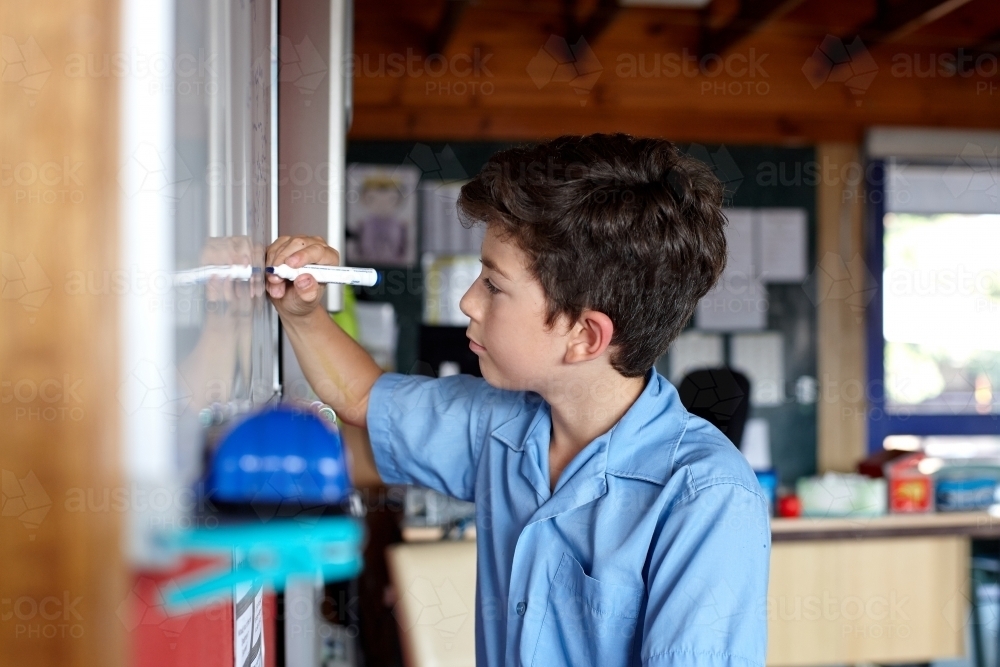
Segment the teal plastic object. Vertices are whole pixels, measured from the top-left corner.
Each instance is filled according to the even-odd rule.
[[[166,549],[178,555],[193,556],[232,556],[235,552],[243,555],[243,566],[238,569],[175,582],[178,586],[166,594],[165,602],[168,611],[188,611],[193,607],[215,600],[222,594],[230,594],[235,585],[260,581],[275,591],[283,591],[288,577],[315,578],[318,574],[327,582],[351,579],[363,570],[363,555],[364,529],[361,521],[352,517],[324,517],[309,521],[273,521],[267,524],[244,524],[222,525],[215,528],[202,528],[170,534],[164,537]]]

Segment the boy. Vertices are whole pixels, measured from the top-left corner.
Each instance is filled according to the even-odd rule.
[[[563,137],[539,146],[500,151],[462,191],[458,204],[464,220],[486,224],[481,276],[462,298],[471,349],[479,356],[483,379],[460,375],[438,379],[382,373],[370,358],[318,308],[322,291],[311,277],[301,276],[291,285],[269,276],[268,290],[310,384],[344,421],[368,428],[377,468],[386,483],[422,485],[476,503],[478,554],[476,640],[478,665],[667,666],[764,665],[766,638],[765,608],[770,541],[766,503],[751,470],[735,447],[714,427],[685,411],[674,388],[653,367],[722,272],[726,253],[721,184],[704,165],[683,155],[670,142],[619,135]],[[268,249],[267,265],[338,264],[339,255],[319,238],[281,238]]]

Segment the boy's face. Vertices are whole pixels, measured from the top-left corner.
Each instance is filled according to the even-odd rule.
[[[481,259],[483,266],[479,277],[462,298],[460,308],[471,320],[467,330],[471,349],[478,355],[483,376],[493,386],[514,390],[529,390],[541,393],[543,387],[554,379],[566,352],[569,329],[565,318],[561,316],[549,330],[545,325],[546,299],[542,286],[529,272],[526,254],[511,241],[502,240],[491,225],[487,230],[482,246]]]

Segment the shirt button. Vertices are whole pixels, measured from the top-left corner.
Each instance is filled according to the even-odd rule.
[[[525,614],[527,605],[525,601],[522,601],[516,604],[516,611],[517,615],[522,616]]]

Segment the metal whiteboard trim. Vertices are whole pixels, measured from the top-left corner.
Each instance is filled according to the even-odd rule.
[[[350,0],[330,0],[330,37],[329,50],[331,62],[329,81],[329,131],[328,144],[329,174],[327,242],[341,253],[341,264],[345,264],[346,194],[346,155],[348,106],[350,98],[348,91],[350,84],[346,75],[345,58],[349,56],[348,51],[350,41],[348,34],[353,31]],[[336,312],[343,308],[343,289],[327,289],[327,311]]]
[[[279,44],[278,26],[279,20],[278,0],[271,0],[270,5],[271,18],[270,23],[271,50],[270,77],[270,108],[271,126],[270,141],[271,229],[269,242],[273,242],[279,237],[279,213],[278,170],[280,159],[278,149],[278,136],[279,132],[278,115],[279,90],[278,83],[278,66]],[[274,396],[280,400],[282,387],[281,382],[280,355],[281,339],[280,322],[276,313],[272,313],[271,326],[273,352],[272,385]],[[274,308],[267,299],[264,308]]]
[[[136,406],[133,394],[144,390],[151,380],[160,384],[156,389],[168,397],[177,396],[174,345],[174,317],[171,308],[152,307],[150,292],[131,288],[121,296],[121,380],[118,397],[121,404],[122,466],[132,497],[125,524],[125,550],[134,565],[152,565],[159,561],[159,552],[151,542],[152,527],[176,521],[180,515],[177,502],[154,508],[151,502],[138,503],[137,497],[150,498],[153,491],[174,499],[182,484],[172,419],[167,410],[144,406],[144,394]],[[173,69],[164,72],[130,71],[120,79],[120,232],[119,267],[146,275],[172,275],[174,268],[174,192],[176,151],[174,126],[175,108]],[[176,9],[175,0],[123,0],[121,24],[121,52],[138,57],[174,62]],[[150,187],[146,175],[161,168],[161,187]]]

